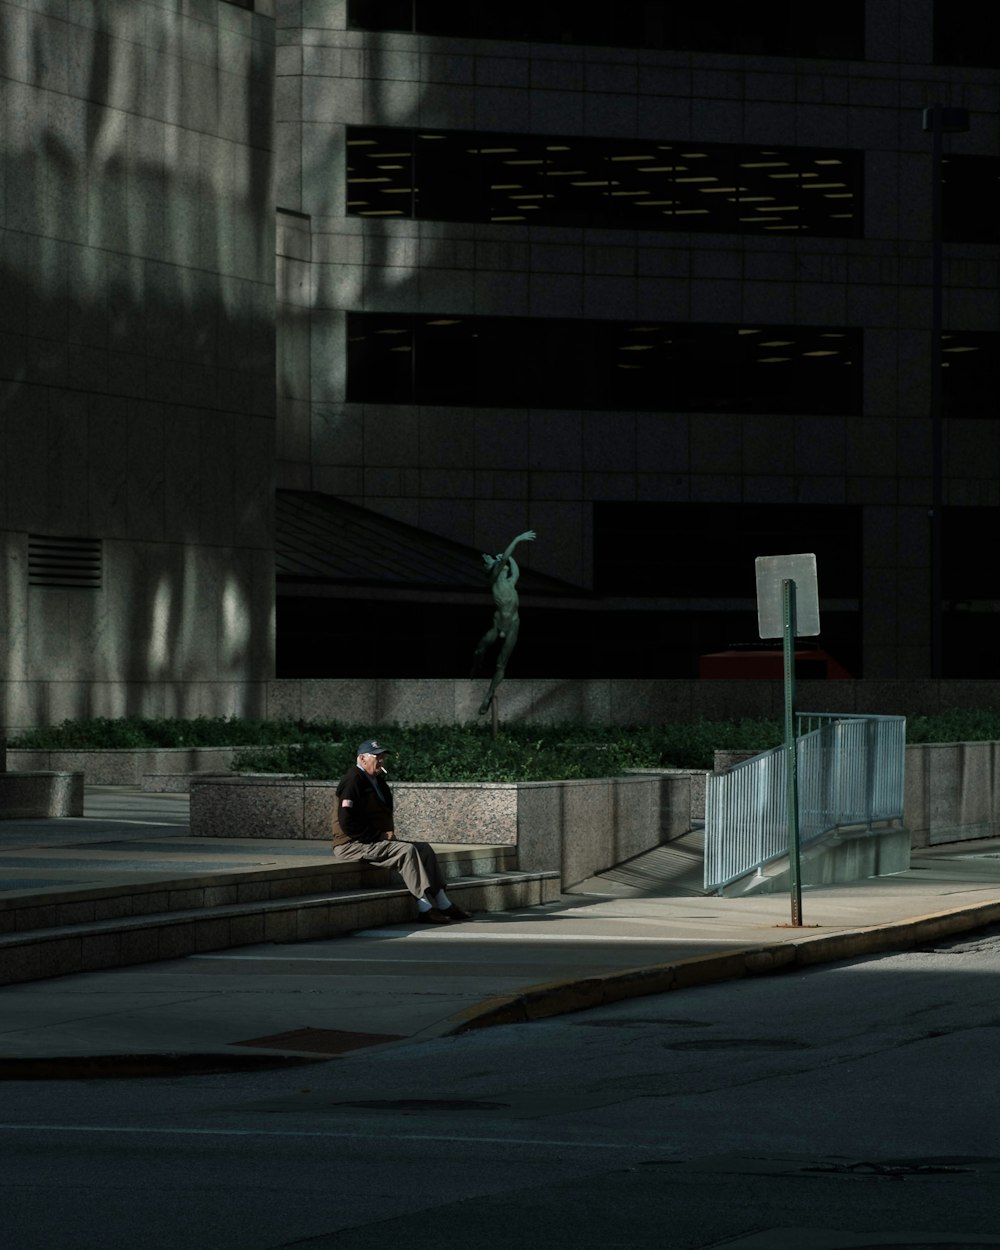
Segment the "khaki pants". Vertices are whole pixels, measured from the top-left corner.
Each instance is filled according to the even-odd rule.
[[[375,867],[396,869],[402,877],[405,885],[411,894],[418,898],[428,895],[432,897],[445,886],[445,880],[433,848],[429,844],[421,842],[409,842],[395,839],[369,843],[357,841],[333,845],[334,858],[342,862],[365,862]]]

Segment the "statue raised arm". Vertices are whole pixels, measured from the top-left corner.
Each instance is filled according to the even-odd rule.
[[[500,645],[494,674],[488,691],[479,709],[480,716],[488,711],[497,688],[504,678],[506,666],[517,639],[519,627],[517,584],[520,570],[512,554],[519,543],[536,540],[536,532],[529,530],[515,537],[503,552],[495,556],[485,553],[482,557],[487,569],[494,606],[493,622],[477,644],[473,665],[474,674],[488,649],[499,640]]]

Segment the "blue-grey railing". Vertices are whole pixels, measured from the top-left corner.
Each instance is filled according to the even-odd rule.
[[[798,717],[796,748],[800,843],[803,847],[835,829],[898,820],[903,816],[905,741],[905,717],[801,713]],[[704,885],[707,890],[718,889],[788,853],[785,747],[781,746],[733,766],[728,772],[708,775],[706,792]]]

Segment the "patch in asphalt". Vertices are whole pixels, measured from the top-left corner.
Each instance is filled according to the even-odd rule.
[[[240,1046],[261,1047],[271,1049],[284,1049],[328,1055],[332,1055],[379,1044],[401,1040],[404,1035],[392,1035],[334,1030],[323,1030],[308,1027],[258,1038],[229,1043]]]

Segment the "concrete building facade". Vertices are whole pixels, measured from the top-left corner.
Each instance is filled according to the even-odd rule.
[[[988,552],[1000,512],[1000,432],[995,401],[1000,338],[1000,75],[996,17],[957,0],[846,0],[833,13],[791,3],[758,12],[720,0],[684,14],[675,5],[455,4],[424,0],[0,0],[2,274],[0,576],[2,721],[22,725],[74,715],[257,712],[274,665],[277,566],[277,676],[453,677],[465,673],[488,609],[479,556],[531,528],[522,636],[510,676],[696,677],[700,655],[755,638],[754,554],[817,552],[825,647],[855,678],[922,678],[934,672],[934,603],[939,603],[943,677],[1000,677],[991,637],[1000,597]],[[963,127],[944,136],[939,179],[925,109],[959,109]],[[934,333],[934,188],[942,184],[941,338]],[[416,569],[420,535],[441,566],[447,549],[469,563],[447,583]],[[326,535],[363,534],[360,571],[328,557]],[[942,395],[936,442],[932,384],[939,365]],[[930,511],[940,524],[939,594]]]
[[[4,724],[23,725],[88,715],[186,715],[252,710],[273,667],[274,303],[272,104],[274,20],[268,6],[143,0],[23,2],[0,2],[0,228],[3,297],[0,301],[0,679]]]
[[[754,637],[753,555],[816,549],[829,647],[855,676],[912,678],[931,672],[932,340],[932,137],[921,124],[929,104],[968,109],[968,131],[945,136],[944,367],[946,409],[942,472],[947,507],[944,629],[952,676],[984,676],[991,591],[965,557],[969,528],[995,528],[999,454],[995,402],[980,366],[998,344],[997,233],[981,210],[997,206],[998,76],[994,18],[925,0],[871,0],[827,10],[776,4],[777,21],[725,2],[699,6],[700,19],[657,5],[478,5],[306,1],[279,5],[276,102],[279,205],[292,211],[278,263],[288,303],[309,308],[309,343],[298,337],[293,383],[280,403],[278,485],[326,493],[490,552],[529,526],[541,536],[525,557],[532,567],[595,593],[586,648],[563,647],[577,668],[612,675],[692,676],[699,653]],[[644,384],[618,386],[660,355]]]

